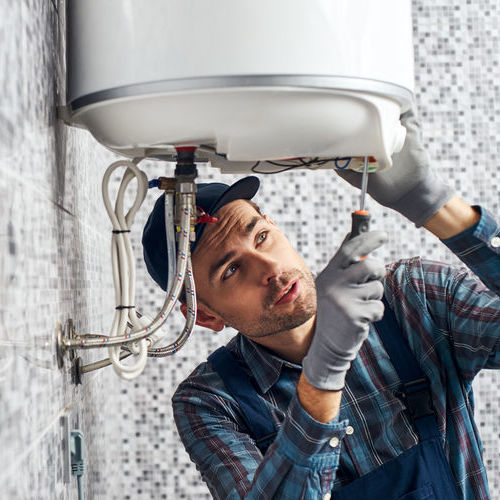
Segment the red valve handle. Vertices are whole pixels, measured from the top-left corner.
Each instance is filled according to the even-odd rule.
[[[204,211],[201,207],[197,207],[197,208],[200,212],[200,214],[197,219],[196,223],[214,223],[218,222],[218,218],[211,216]]]

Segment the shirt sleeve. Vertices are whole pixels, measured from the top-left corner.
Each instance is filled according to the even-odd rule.
[[[432,343],[438,348],[445,341],[449,347],[456,366],[464,382],[470,383],[478,372],[484,368],[500,368],[500,251],[499,223],[486,211],[480,208],[481,220],[474,226],[454,237],[443,241],[468,267],[452,267],[448,265],[416,258],[397,263],[390,269],[388,281],[391,285],[393,294],[397,294],[397,289],[402,289],[406,302],[403,315],[400,320],[407,323],[408,328],[418,330],[425,318],[421,317],[418,323],[414,324],[420,307],[424,308],[430,316],[433,326],[428,328],[434,336]]]
[[[237,409],[230,401],[231,397],[221,393],[199,390],[183,382],[172,398],[175,421],[182,441],[191,459],[196,465],[214,498],[219,499],[313,499],[322,498],[331,491],[339,462],[340,442],[345,435],[347,421],[338,422],[338,417],[326,424],[314,420],[302,407],[296,395],[292,398],[285,418],[273,443],[263,456],[246,429],[238,422]]]
[[[474,226],[451,238],[442,240],[444,244],[460,258],[486,285],[490,291],[500,295],[500,223],[487,211],[481,207],[474,207],[481,215],[479,222]]]
[[[481,368],[500,369],[500,223],[487,211],[479,207],[475,207],[481,214],[480,221],[474,226],[454,237],[443,241],[474,273],[483,282],[481,283],[464,270],[455,272],[449,288],[449,310],[448,321],[457,361],[467,379],[471,380]]]

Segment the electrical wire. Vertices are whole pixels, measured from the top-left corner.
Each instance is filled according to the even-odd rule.
[[[311,170],[315,170],[331,162],[334,162],[334,168],[341,170],[347,169],[353,157],[349,157],[323,158],[315,157],[305,161],[304,158],[300,158],[289,160],[273,161],[269,160],[265,161],[258,161],[251,167],[251,171],[255,173],[267,175],[276,174],[299,168],[306,168]],[[280,170],[275,170],[271,171],[267,170],[258,170],[257,168],[260,164],[281,167]],[[340,161],[347,161],[344,165],[341,166],[337,163]]]
[[[275,171],[265,171],[257,170],[257,166],[261,163],[267,163],[274,164],[270,162],[261,162],[259,161],[251,167],[252,172],[259,174],[269,175],[274,174],[276,174],[288,171],[294,169],[304,167],[300,164],[296,165],[291,165]]]
[[[253,173],[268,175],[285,172],[297,168],[307,168],[311,170],[316,170],[330,162],[334,162],[334,168],[341,170],[347,169],[349,166],[353,157],[325,157],[327,158],[314,157],[306,160],[302,157],[299,157],[286,160],[259,160],[250,168]],[[219,157],[226,159],[228,159],[224,153],[219,153],[214,146],[204,144],[199,147],[200,150],[204,150],[214,154]],[[271,171],[267,170],[258,170],[257,167],[261,164],[265,164],[280,167],[280,169]],[[337,163],[341,161],[347,162],[341,166]]]
[[[348,167],[351,162],[352,158],[337,158],[334,160],[335,166],[336,168],[340,170],[344,170],[348,168]],[[346,161],[346,163],[344,165],[340,166],[338,165],[338,161]]]

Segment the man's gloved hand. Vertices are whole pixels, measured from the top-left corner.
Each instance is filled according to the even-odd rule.
[[[393,166],[386,171],[370,174],[368,182],[368,193],[379,203],[400,213],[420,227],[443,206],[450,200],[454,193],[453,189],[442,181],[430,166],[429,158],[421,143],[421,131],[414,107],[401,116],[401,121],[408,131],[402,151],[393,155]],[[360,188],[362,176],[355,172],[346,170],[344,171],[337,171],[338,175],[354,186]]]
[[[317,313],[314,337],[302,364],[305,376],[311,385],[319,389],[328,390],[340,390],[344,387],[345,375],[369,331],[369,323],[382,318],[384,309],[381,299],[384,290],[381,280],[385,275],[385,268],[383,262],[372,257],[360,259],[382,245],[387,239],[386,233],[379,231],[364,232],[351,240],[346,239],[331,261],[316,279],[317,297]]]

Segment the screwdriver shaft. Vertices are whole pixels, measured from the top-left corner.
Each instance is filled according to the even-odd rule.
[[[368,180],[368,167],[369,157],[366,156],[364,159],[364,167],[362,177],[362,181],[360,201],[360,209],[353,212],[352,215],[352,224],[351,229],[350,238],[353,238],[360,234],[369,230],[370,220],[371,217],[369,211],[365,210],[365,198],[367,190]]]
[[[369,157],[365,155],[364,160],[364,164],[362,178],[361,192],[360,199],[360,211],[364,211],[365,209],[365,199],[367,190],[368,180],[368,167]]]

